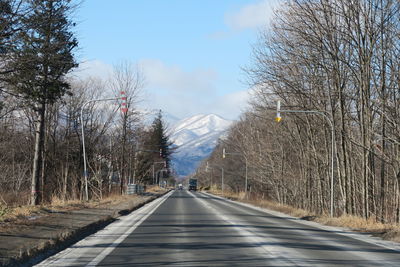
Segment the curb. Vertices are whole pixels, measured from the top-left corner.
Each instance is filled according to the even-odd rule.
[[[160,195],[153,196],[139,204],[130,208],[117,211],[110,215],[89,224],[79,229],[63,232],[53,239],[41,243],[37,243],[34,247],[30,247],[25,251],[20,251],[19,257],[10,258],[5,260],[4,262],[0,262],[0,266],[10,267],[19,266],[32,266],[61,251],[92,234],[102,229],[114,221],[119,217],[124,216],[138,209],[169,192],[170,190],[167,191],[159,194]]]

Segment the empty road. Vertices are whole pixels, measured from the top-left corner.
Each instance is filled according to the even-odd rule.
[[[380,242],[356,233],[325,227],[320,227],[313,223],[278,215],[274,212],[268,213],[260,209],[254,208],[202,193],[180,190],[171,192],[113,223],[95,234],[88,237],[69,248],[47,259],[36,266],[204,266],[362,266],[400,266],[400,253],[397,246],[389,242]]]

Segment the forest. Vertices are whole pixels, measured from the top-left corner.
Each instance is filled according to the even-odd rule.
[[[221,188],[221,171],[224,171],[224,190],[247,191],[248,197],[257,197],[300,208],[319,214],[329,214],[332,207],[333,216],[348,214],[390,223],[400,221],[400,63],[399,1],[395,0],[289,0],[277,11],[273,24],[260,31],[258,42],[254,45],[251,65],[245,67],[249,85],[254,89],[249,109],[219,142],[212,155],[202,163],[197,172],[202,184]],[[281,122],[276,121],[277,100],[281,102]],[[223,159],[223,149],[226,153]]]
[[[203,161],[196,173],[201,185],[222,188],[221,174],[224,173],[224,190],[243,192],[249,197],[266,199],[321,214],[341,215],[349,214],[384,222],[400,222],[400,32],[399,26],[400,4],[397,0],[293,0],[285,2],[276,13],[272,24],[260,29],[257,43],[253,46],[252,63],[244,67],[248,83],[252,90],[250,107],[219,141],[211,156]],[[74,33],[73,11],[77,8],[70,0],[0,0],[0,205],[38,204],[57,199],[93,199],[112,194],[123,194],[128,183],[156,184],[160,175],[171,176],[171,156],[173,152],[161,111],[157,111],[153,123],[146,127],[150,114],[139,110],[138,106],[145,84],[145,77],[138,66],[128,61],[123,61],[115,65],[113,71],[107,79],[81,78],[73,71],[78,67],[77,52],[79,43]],[[84,134],[88,172],[84,172],[82,141],[82,130]],[[276,113],[278,100],[280,104],[280,115]]]
[[[110,77],[103,78],[80,77],[78,72],[74,72],[78,66],[77,56],[78,42],[74,32],[75,23],[72,19],[74,12],[78,6],[69,0],[0,0],[0,192],[0,206],[33,205],[48,203],[55,199],[67,200],[76,199],[86,200],[97,199],[113,194],[125,194],[127,183],[156,184],[161,177],[166,179],[171,175],[170,162],[171,149],[161,111],[140,111],[138,106],[145,83],[145,78],[136,64],[126,61],[115,64]],[[88,172],[84,173],[82,136],[84,136],[87,167]],[[154,119],[150,126],[148,120]]]

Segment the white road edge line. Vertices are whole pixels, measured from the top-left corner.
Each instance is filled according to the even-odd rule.
[[[122,235],[117,239],[108,247],[103,250],[100,254],[89,263],[85,266],[96,266],[107,256],[123,241],[144,221],[169,197],[174,191],[172,191],[157,200],[159,200],[158,204],[157,202],[152,202],[154,206],[147,206],[147,208],[153,208],[146,214],[130,228]]]
[[[274,266],[297,266],[298,264],[289,258],[285,257],[285,253],[282,252],[281,249],[275,246],[267,245],[263,245],[266,239],[265,237],[260,237],[254,232],[250,230],[237,226],[233,220],[227,216],[221,213],[204,200],[191,193],[193,192],[187,191],[191,195],[204,206],[214,211],[216,216],[227,223],[231,224],[236,231],[251,243],[259,244],[258,248],[262,254],[266,253],[270,256],[265,260],[274,261]],[[274,238],[268,237],[269,242],[274,241]],[[293,251],[293,256],[298,252]],[[275,257],[272,259],[269,257],[271,256]],[[201,192],[198,193],[202,194]]]
[[[204,192],[199,193],[222,199],[235,204],[254,209],[259,211],[268,213],[278,217],[286,217],[290,218],[300,224],[315,227],[324,230],[333,232],[337,232],[337,234],[351,238],[374,245],[376,245],[386,249],[394,250],[395,251],[400,252],[400,245],[392,241],[383,240],[383,239],[371,236],[372,235],[363,236],[359,233],[347,228],[341,227],[337,227],[319,224],[318,222],[300,220],[299,218],[291,216],[287,214],[280,212],[259,207],[246,203],[238,202],[240,201],[235,201],[219,196]]]

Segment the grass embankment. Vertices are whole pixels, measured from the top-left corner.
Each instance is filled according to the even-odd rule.
[[[246,199],[244,192],[238,193],[228,192],[224,192],[224,197],[237,201],[254,205],[260,207],[284,213],[295,217],[313,221],[326,225],[347,228],[352,230],[371,234],[375,236],[378,236],[386,240],[400,242],[400,226],[395,224],[381,223],[372,217],[367,220],[360,217],[349,215],[344,215],[337,217],[331,217],[328,215],[318,215],[306,210],[300,209],[270,201],[262,199]],[[220,190],[212,189],[207,191],[213,194],[221,196],[222,195]]]
[[[0,222],[11,222],[16,220],[29,218],[35,216],[45,215],[49,213],[63,212],[68,211],[81,209],[86,208],[93,208],[101,206],[110,205],[123,202],[131,199],[137,197],[137,195],[127,195],[113,194],[108,196],[101,199],[97,199],[86,202],[78,199],[72,200],[63,200],[57,197],[53,197],[50,202],[42,205],[34,206],[27,205],[9,206],[0,203]],[[148,186],[146,192],[149,193],[159,193],[166,190],[157,186]]]

